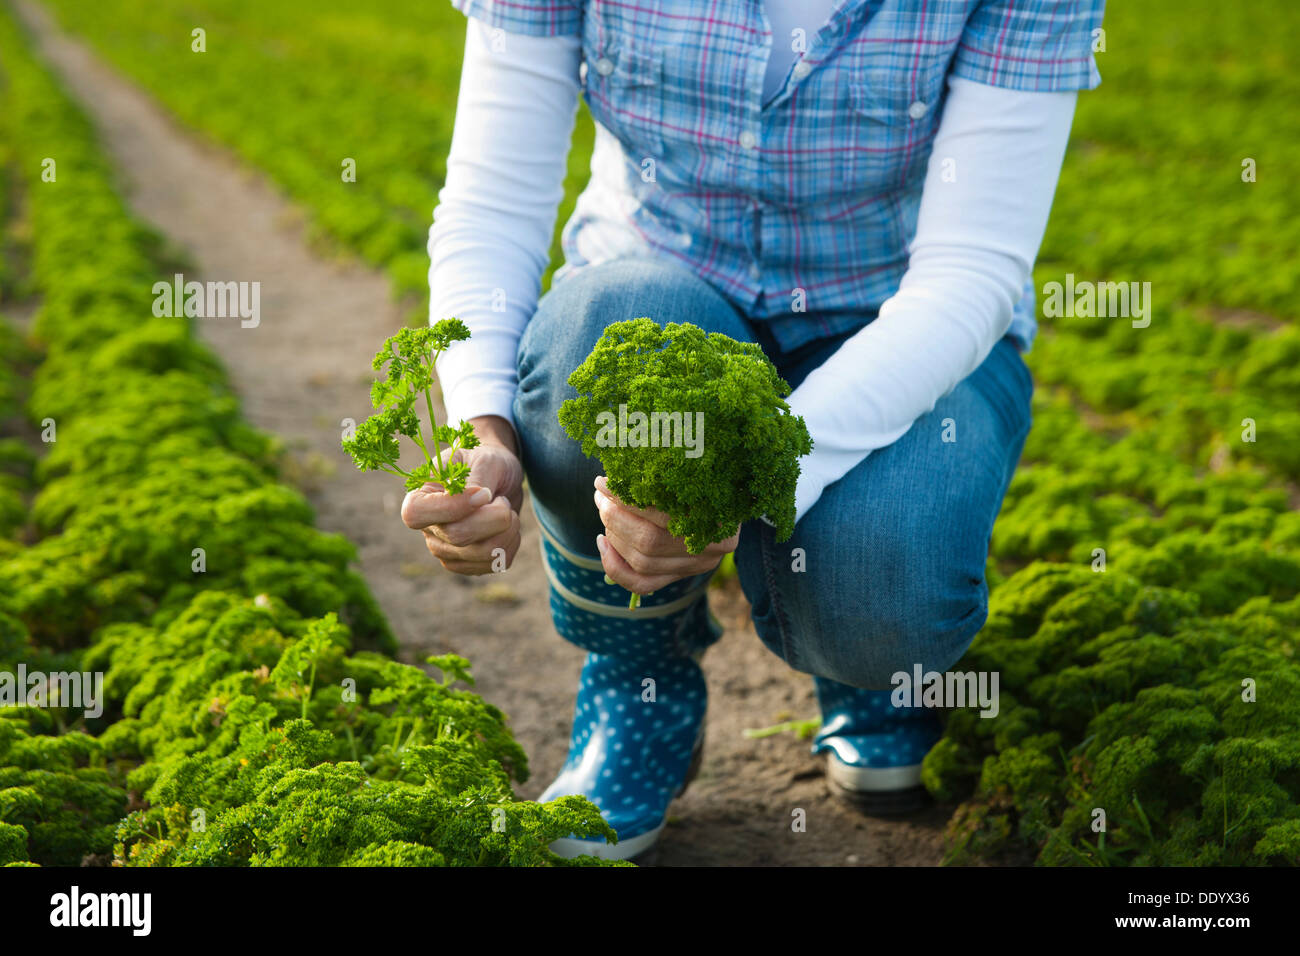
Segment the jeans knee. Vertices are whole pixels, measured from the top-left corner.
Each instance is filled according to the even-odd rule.
[[[899,666],[892,669],[890,675],[920,665],[923,671],[947,671],[961,659],[987,618],[987,590],[982,586],[971,585],[964,595],[933,602],[927,609],[907,616],[907,621],[893,622],[897,635],[893,655]]]
[[[557,284],[543,296],[521,339],[517,360],[521,390],[549,391],[557,398],[569,397],[567,377],[584,360],[610,323],[648,316],[661,324],[689,321],[711,330],[724,331],[735,336],[743,335],[743,325],[725,298],[708,284],[685,267],[663,258],[631,257],[584,267]]]
[[[726,300],[707,283],[681,265],[661,258],[626,258],[583,267],[556,284],[540,301],[537,310],[523,332],[517,354],[518,385],[513,408],[522,459],[538,513],[552,522],[552,531],[564,538],[568,525],[574,525],[576,537],[563,539],[588,541],[600,527],[592,500],[592,480],[600,470],[599,462],[584,457],[578,442],[572,441],[559,425],[557,414],[564,401],[577,396],[568,378],[587,357],[609,324],[648,315],[661,324],[690,321],[708,330],[744,337],[743,322]]]
[[[800,669],[862,689],[886,689],[893,685],[893,675],[903,671],[910,675],[918,664],[924,672],[945,672],[960,660],[987,618],[987,589],[982,583],[962,588],[960,593],[938,598],[932,589],[914,588],[883,601],[857,600],[837,608],[821,602],[821,611],[801,629],[808,638],[799,641],[795,649]]]

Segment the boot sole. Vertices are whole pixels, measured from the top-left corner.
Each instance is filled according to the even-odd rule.
[[[866,791],[846,788],[828,779],[827,788],[832,796],[849,805],[862,814],[875,817],[895,817],[908,815],[930,807],[933,802],[927,790],[920,785],[899,790]]]

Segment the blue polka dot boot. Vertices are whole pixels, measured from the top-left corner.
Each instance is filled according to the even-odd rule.
[[[606,583],[600,561],[565,550],[543,527],[543,557],[551,586],[550,601],[554,624],[562,637],[589,651],[583,667],[576,703],[568,756],[558,777],[539,798],[542,802],[573,793],[589,797],[620,837],[617,844],[571,837],[552,842],[551,850],[564,857],[584,855],[652,862],[653,850],[663,829],[669,803],[684,790],[700,761],[707,701],[706,682],[697,660],[722,631],[707,611],[707,575],[680,581],[643,598],[640,609],[628,609],[626,590]]]
[[[684,790],[700,760],[707,697],[704,678],[698,664],[691,657],[665,661],[652,668],[617,658],[589,653],[583,666],[568,757],[560,774],[539,799],[544,801],[568,794],[583,794],[593,801],[620,837],[616,845],[575,838],[554,841],[552,850],[562,856],[591,855],[649,863],[647,852],[656,844],[663,828],[669,803]],[[653,687],[654,700],[646,700]]]
[[[929,804],[929,796],[920,783],[921,761],[943,734],[937,714],[931,709],[895,707],[891,700],[892,690],[863,690],[817,676],[814,681],[822,713],[822,727],[814,739],[813,752],[827,754],[827,778],[831,791],[869,815],[890,816],[911,812]]]

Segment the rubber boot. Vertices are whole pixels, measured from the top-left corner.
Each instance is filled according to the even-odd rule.
[[[890,816],[908,813],[928,805],[930,800],[920,781],[921,761],[942,735],[941,723],[933,709],[894,706],[891,698],[893,690],[863,690],[818,676],[814,680],[822,715],[822,726],[813,743],[813,753],[827,754],[827,778],[831,791],[869,815]]]
[[[722,631],[708,612],[705,596],[709,574],[686,579],[642,598],[641,608],[629,610],[627,590],[607,583],[600,561],[568,552],[543,527],[543,557],[550,584],[551,609],[556,629],[565,639],[588,651],[578,689],[568,756],[557,778],[538,799],[544,801],[571,794],[588,796],[619,835],[618,844],[572,837],[552,842],[552,850],[563,857],[586,855],[645,862],[660,836],[671,800],[683,791],[700,760],[707,703],[706,681],[697,660]]]

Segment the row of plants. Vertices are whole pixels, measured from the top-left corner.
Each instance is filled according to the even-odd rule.
[[[1113,440],[1084,428],[1068,398],[1053,393],[1035,402],[1036,426],[995,535],[995,553],[1005,567],[1019,567],[993,589],[988,622],[957,669],[999,672],[1000,712],[993,720],[962,709],[949,713],[944,740],[925,758],[923,781],[938,798],[960,803],[949,825],[949,861],[1030,856],[1047,864],[1144,865],[1300,864],[1300,673],[1296,637],[1300,614],[1300,515],[1288,503],[1294,493],[1249,466],[1211,475],[1159,453],[1152,438],[1138,430]],[[1024,554],[1052,554],[1020,568]]]
[[[1005,699],[998,719],[950,714],[946,737],[926,761],[925,782],[938,797],[956,802],[949,860],[1030,856],[1044,863],[1300,863],[1296,620],[1300,459],[1294,250],[1300,242],[1300,194],[1286,188],[1287,151],[1300,117],[1259,105],[1300,93],[1288,64],[1300,26],[1300,9],[1277,10],[1263,35],[1210,0],[1160,1],[1107,10],[1102,88],[1080,95],[1072,145],[1035,275],[1039,286],[1064,281],[1150,283],[1146,327],[1126,316],[1046,315],[1030,362],[1038,385],[1034,428],[993,537],[990,620],[961,666],[999,670]],[[240,151],[308,207],[325,230],[400,272],[399,289],[422,285],[424,260],[399,267],[371,238],[404,222],[396,248],[422,234],[450,134],[462,24],[447,6],[317,4],[308,18],[301,0],[202,1],[162,13],[111,0],[86,11],[67,0],[47,0],[73,28],[189,124]],[[339,189],[336,152],[361,129],[375,146],[385,195]],[[582,182],[589,132],[582,123],[571,162],[568,203]],[[190,30],[209,25],[207,54],[190,52]],[[402,192],[411,170],[431,171],[422,187]]]
[[[25,522],[26,506],[24,496],[29,482],[33,458],[26,444],[20,437],[23,390],[23,368],[30,360],[26,346],[16,326],[5,318],[3,308],[5,299],[18,296],[18,243],[3,226],[12,219],[16,196],[14,183],[6,174],[10,159],[6,145],[0,141],[0,557],[18,547],[15,539]]]
[[[306,499],[276,479],[276,444],[246,425],[216,359],[197,341],[186,320],[153,316],[151,285],[166,273],[155,238],[128,218],[88,123],[32,53],[8,11],[0,12],[0,139],[6,179],[22,190],[23,207],[8,206],[9,236],[29,236],[23,285],[39,303],[29,334],[34,370],[27,376],[16,332],[4,331],[0,418],[12,424],[19,411],[37,431],[10,427],[0,474],[0,689],[22,696],[0,708],[0,863],[158,865],[402,865],[554,864],[548,843],[570,833],[613,837],[593,805],[577,797],[544,804],[515,801],[510,782],[527,777],[527,762],[499,710],[455,683],[471,683],[466,661],[451,654],[430,660],[441,677],[393,659],[394,639],[364,582],[348,567],[355,553],[346,539],[316,531]],[[82,675],[82,694],[59,675]],[[11,518],[16,494],[22,520]]]
[[[15,327],[0,316],[0,557],[17,548],[15,539],[25,522],[26,514],[25,492],[29,481],[33,457],[18,433],[21,408],[21,393],[22,383],[20,364],[26,350],[22,338]]]
[[[1300,243],[1300,196],[1283,184],[1296,117],[1270,122],[1259,98],[1295,96],[1297,85],[1286,51],[1300,32],[1300,9],[1278,10],[1277,33],[1247,38],[1245,25],[1209,2],[1108,7],[1102,88],[1080,96],[1071,148],[1036,272],[1038,284],[1116,281],[1145,296],[1147,315],[1046,314],[1030,363],[1038,384],[1033,429],[994,534],[990,618],[961,667],[999,670],[1004,702],[996,721],[950,714],[945,738],[926,761],[925,783],[941,798],[961,801],[950,826],[950,860],[1030,852],[1040,863],[1112,865],[1300,864],[1300,672],[1295,635],[1300,613],[1300,442],[1300,348],[1293,249]]]
[[[1097,411],[1163,418],[1167,448],[1199,446],[1207,462],[1228,432],[1223,422],[1254,416],[1265,434],[1286,435],[1295,422],[1297,332],[1283,329],[1276,340],[1248,324],[1230,328],[1205,316],[1294,315],[1296,287],[1292,251],[1300,247],[1300,195],[1285,188],[1292,144],[1300,133],[1294,111],[1258,108],[1261,102],[1290,103],[1300,90],[1287,64],[1300,29],[1300,9],[1281,8],[1264,36],[1210,0],[1157,0],[1106,10],[1101,88],[1080,95],[1071,147],[1037,269],[1038,286],[1072,275],[1081,281],[1149,282],[1159,314],[1156,329],[1134,330],[1126,321],[1064,316],[1049,317],[1032,363],[1038,380],[1067,386]],[[391,270],[398,291],[424,297],[427,261],[422,248],[453,127],[464,18],[446,2],[413,7],[391,0],[359,5],[340,0],[304,4],[302,0],[201,0],[156,10],[119,0],[87,6],[71,0],[43,0],[77,33],[186,122],[262,168],[310,212],[317,229]],[[586,178],[592,126],[584,119],[576,130],[561,224]],[[1278,455],[1292,477],[1300,473],[1294,442],[1262,441],[1236,451],[1245,457]],[[349,156],[358,162],[355,183],[342,182],[340,163]],[[1181,408],[1158,404],[1168,394],[1188,400]],[[204,52],[194,52],[195,29],[204,30]],[[1253,182],[1242,181],[1248,159]]]
[[[149,90],[184,122],[230,147],[251,164],[264,170],[309,213],[314,234],[345,246],[389,272],[395,295],[417,301],[412,314],[426,315],[428,258],[424,246],[451,138],[466,19],[446,2],[414,5],[393,0],[357,4],[342,0],[301,1],[211,0],[153,8],[115,1],[90,7],[75,2],[50,4],[68,29],[92,38],[112,63]],[[564,222],[586,174],[593,129],[583,122],[577,131],[560,222]]]

